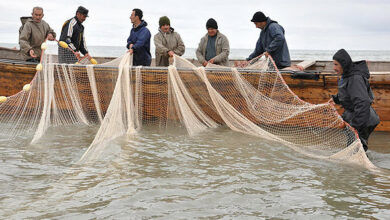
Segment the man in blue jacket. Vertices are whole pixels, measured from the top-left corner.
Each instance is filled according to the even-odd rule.
[[[142,10],[135,8],[137,9],[133,9],[130,19],[134,27],[131,30],[130,35],[127,40],[127,46],[126,46],[129,50],[130,54],[133,54],[133,65],[136,66],[142,65],[143,66],[150,66],[151,62],[150,43],[151,34],[147,27],[147,23],[143,20],[142,21],[143,14]]]
[[[250,60],[264,53],[266,56],[271,55],[271,56],[275,62],[276,66],[280,69],[291,66],[290,56],[286,40],[284,35],[285,33],[283,27],[276,22],[265,16],[264,13],[259,11],[254,14],[251,21],[255,24],[256,28],[260,28],[261,32],[260,36],[256,44],[256,47],[253,53],[248,56],[247,60]]]

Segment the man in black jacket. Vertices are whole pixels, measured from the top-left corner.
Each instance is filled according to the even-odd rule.
[[[60,46],[58,51],[59,59],[59,63],[73,63],[77,62],[80,58],[80,52],[89,59],[90,59],[86,46],[84,35],[84,27],[82,24],[88,16],[88,9],[84,8],[83,6],[79,6],[74,17],[68,20],[63,24],[61,33],[60,40],[66,42],[71,49],[76,53],[73,54],[69,49],[65,49]]]
[[[371,106],[374,98],[369,82],[370,74],[367,65],[365,61],[352,62],[351,58],[347,52],[343,49],[339,49],[333,57],[334,70],[338,74],[342,76],[338,82],[338,91],[337,95],[332,95],[333,99],[336,104],[341,104],[344,109],[344,112],[342,116],[344,120],[357,130],[360,139],[365,151],[368,149],[368,138],[380,121],[379,117],[375,111]]]

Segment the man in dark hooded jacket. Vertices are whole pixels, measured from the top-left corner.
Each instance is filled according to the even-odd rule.
[[[341,104],[344,109],[344,112],[342,116],[345,121],[358,131],[359,137],[366,152],[368,148],[368,140],[369,136],[378,124],[380,121],[379,117],[375,111],[371,106],[374,98],[369,82],[370,74],[367,65],[365,61],[352,62],[351,58],[347,52],[343,49],[339,49],[333,57],[334,70],[341,76],[340,80],[338,82],[338,91],[337,95],[331,95],[336,104]]]
[[[252,20],[257,28],[261,28],[261,33],[256,45],[255,51],[251,53],[247,59],[248,61],[264,53],[266,56],[271,55],[275,62],[276,66],[280,69],[291,66],[290,54],[284,34],[285,34],[283,27],[276,22],[267,17],[260,11],[254,14]]]
[[[139,65],[146,66],[150,66],[151,62],[150,43],[151,34],[147,27],[147,23],[143,20],[142,21],[143,14],[142,10],[138,9],[133,9],[130,19],[134,27],[131,30],[130,35],[127,40],[127,46],[126,46],[129,50],[130,54],[133,54],[133,65],[137,66]]]

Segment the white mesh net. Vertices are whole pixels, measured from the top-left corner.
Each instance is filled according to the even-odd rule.
[[[96,160],[110,146],[109,141],[124,134],[135,135],[142,125],[152,125],[164,128],[171,126],[183,126],[190,136],[224,124],[233,130],[282,143],[309,156],[327,159],[334,159],[356,163],[369,168],[376,168],[367,158],[355,131],[349,126],[341,127],[344,123],[334,107],[330,103],[315,105],[302,101],[288,87],[270,58],[258,58],[245,68],[229,68],[212,65],[205,68],[195,66],[185,59],[175,56],[173,65],[166,68],[132,67],[132,56],[127,53],[121,57],[108,63],[96,65],[86,64],[87,58],[78,64],[58,63],[56,58],[45,53],[42,58],[43,69],[37,72],[29,87],[10,97],[0,105],[0,122],[2,128],[1,135],[13,139],[18,136],[29,137],[33,143],[39,141],[49,127],[71,124],[100,124],[100,128],[88,149],[80,160],[81,163]],[[66,53],[71,63],[74,63],[74,54]],[[67,60],[66,56],[57,60]]]

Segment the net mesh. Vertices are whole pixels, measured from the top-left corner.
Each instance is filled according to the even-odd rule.
[[[248,66],[239,69],[214,65],[203,67],[197,67],[185,59],[175,56],[173,64],[167,68],[132,67],[132,56],[128,53],[107,63],[95,65],[88,64],[88,59],[77,60],[73,53],[65,51],[57,57],[44,53],[42,57],[42,69],[38,70],[32,82],[21,91],[0,104],[0,123],[2,127],[1,135],[12,140],[19,135],[30,138],[32,143],[38,142],[49,127],[73,124],[99,124],[100,126],[93,141],[79,162],[82,163],[98,159],[110,146],[109,141],[123,135],[135,135],[144,126],[151,125],[166,128],[171,126],[185,128],[189,135],[194,135],[219,126],[226,126],[233,130],[282,143],[306,155],[318,158],[334,159],[356,163],[369,168],[375,167],[367,158],[355,131],[348,125],[344,127],[344,123],[332,104],[328,103],[314,105],[303,101],[291,91],[276,68],[271,58],[257,58],[251,61]]]

